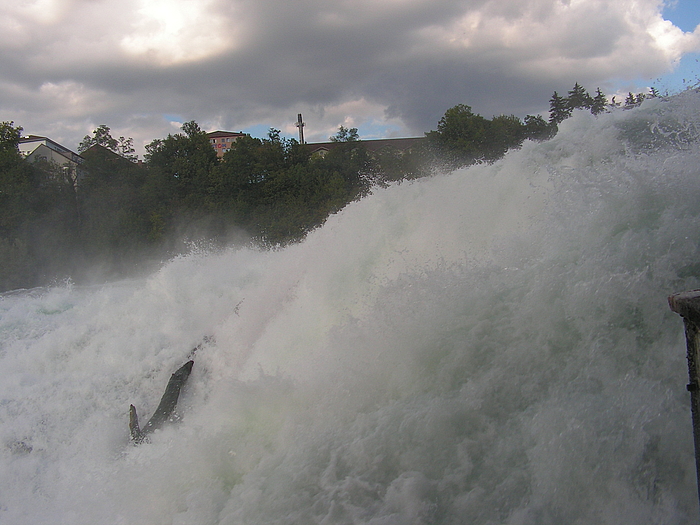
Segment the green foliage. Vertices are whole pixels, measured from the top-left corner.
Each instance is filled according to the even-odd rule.
[[[536,141],[543,141],[552,137],[555,131],[555,127],[547,123],[542,116],[538,115],[535,116],[531,115],[527,115],[524,120],[524,124],[525,128],[524,132],[526,138]]]
[[[377,161],[367,153],[355,129],[340,128],[335,138],[338,145],[324,157],[312,157],[307,146],[282,138],[279,130],[270,129],[267,138],[240,137],[219,162],[205,132],[193,121],[182,125],[182,132],[155,140],[148,145],[145,164],[140,164],[123,156],[125,141],[113,139],[107,126],[101,126],[81,142],[84,160],[81,169],[84,174],[77,187],[71,173],[62,167],[45,162],[30,164],[24,161],[15,146],[20,134],[9,122],[4,128],[9,146],[0,150],[0,246],[4,250],[0,258],[0,289],[44,284],[50,275],[76,274],[80,262],[99,263],[106,275],[118,275],[132,265],[130,261],[176,253],[184,248],[183,239],[207,238],[216,242],[225,242],[234,231],[242,230],[263,246],[273,246],[299,240],[350,201],[366,194],[382,172]]]
[[[549,123],[555,126],[571,116],[572,108],[567,99],[560,96],[555,90],[549,102],[550,106],[549,114],[550,112]]]
[[[371,168],[372,172],[371,180],[372,184],[383,185],[392,182],[414,179],[431,175],[434,161],[431,155],[429,148],[424,146],[418,146],[410,150],[406,151],[391,147],[385,147],[373,155],[374,162]]]
[[[196,209],[199,205],[199,201],[206,193],[209,182],[210,173],[218,161],[214,151],[205,132],[200,129],[196,122],[192,121],[183,124],[182,129],[185,133],[170,135],[162,140],[158,139],[150,143],[147,147],[146,160],[150,169],[159,171],[161,176],[170,183],[173,191],[172,197],[175,201],[170,204],[177,208],[182,207]]]
[[[593,99],[585,89],[576,82],[574,86],[568,93],[567,103],[571,109],[590,109],[593,103]]]
[[[341,125],[338,132],[333,136],[329,137],[330,141],[335,142],[354,142],[359,140],[358,128],[352,128],[348,129]]]
[[[28,205],[33,195],[33,189],[37,187],[37,183],[34,172],[29,164],[25,162],[17,148],[18,142],[21,136],[22,127],[14,128],[12,122],[2,122],[0,126],[0,237],[10,238],[18,231],[25,220],[32,213]]]
[[[15,127],[13,121],[4,121],[0,123],[0,152],[9,151],[17,151],[18,144],[23,130],[22,127]]]
[[[426,134],[427,138],[442,159],[446,162],[448,167],[455,167],[467,165],[482,160],[487,138],[487,120],[480,115],[473,113],[470,106],[464,104],[460,104],[447,110],[439,122],[436,131],[432,131]]]
[[[490,120],[472,112],[471,107],[461,104],[448,109],[438,124],[438,129],[426,134],[431,147],[446,169],[452,169],[478,162],[493,162],[502,157],[510,148],[518,148],[525,139],[544,140],[551,136],[554,128],[541,117],[528,115],[524,123],[515,115],[499,115]]]
[[[93,131],[93,136],[86,135],[78,147],[79,153],[83,153],[92,147],[98,145],[118,154],[123,157],[132,160],[136,160],[135,152],[132,138],[126,138],[122,136],[117,139],[112,137],[110,128],[103,124]]]
[[[27,287],[29,283],[34,283],[33,272],[28,263],[31,259],[26,242],[22,239],[16,237],[10,238],[0,236],[0,291],[10,290],[14,289]]]
[[[607,102],[607,98],[602,92],[599,87],[596,90],[596,96],[592,100],[590,109],[592,114],[597,115],[604,112],[606,110]]]
[[[487,134],[484,158],[487,161],[492,162],[502,157],[511,148],[519,147],[525,138],[525,126],[519,118],[513,115],[508,116],[504,115],[500,115],[493,118],[487,127]]]
[[[17,150],[22,130],[11,122],[0,122],[0,290],[44,284],[65,274],[76,277],[80,263],[101,263],[109,275],[119,275],[144,258],[165,258],[184,249],[183,239],[203,239],[224,243],[240,230],[262,246],[277,246],[299,240],[346,204],[367,194],[373,186],[429,175],[435,168],[450,169],[478,162],[493,162],[526,140],[547,140],[556,133],[557,125],[581,108],[597,115],[613,107],[598,88],[593,98],[577,82],[564,98],[555,91],[550,101],[549,121],[538,115],[527,115],[523,120],[513,115],[501,115],[488,119],[473,112],[470,106],[461,103],[447,110],[434,131],[427,132],[425,143],[407,152],[389,147],[370,153],[354,128],[339,127],[326,156],[311,155],[308,146],[280,137],[280,130],[270,129],[266,138],[240,137],[219,160],[206,134],[195,121],[186,122],[180,132],[149,143],[144,164],[135,162],[132,139],[111,137],[110,128],[102,124],[79,144],[85,160],[81,168],[84,175],[76,184],[75,173],[47,161],[27,163]],[[625,108],[641,104],[647,94],[628,95]]]
[[[4,240],[5,246],[12,252],[14,246],[23,245],[22,232],[28,222],[34,217],[35,211],[34,201],[35,197],[35,191],[39,185],[35,170],[29,164],[25,162],[18,150],[18,144],[21,137],[22,127],[14,127],[14,122],[1,122],[0,127],[0,238]]]
[[[635,96],[633,93],[629,92],[625,100],[624,109],[631,109],[640,106],[647,97],[647,94],[643,93],[640,93]],[[654,98],[656,92],[652,90],[650,98]]]
[[[111,136],[109,127],[105,125],[101,125],[93,131],[93,136],[86,135],[78,147],[78,152],[81,153],[87,150],[94,145],[99,145],[116,152],[118,141]]]
[[[620,102],[616,102],[615,97],[612,97],[612,101],[608,103],[607,98],[598,87],[595,96],[591,97],[583,87],[576,83],[573,88],[569,91],[567,97],[562,97],[555,91],[550,100],[550,124],[555,125],[570,117],[574,109],[587,109],[594,115],[600,114],[608,110],[608,108],[614,108],[620,106]],[[659,97],[658,89],[652,87],[649,94],[643,93],[635,94],[629,92],[624,103],[624,109],[630,109],[641,105],[645,99]]]
[[[0,291],[17,287],[29,287],[44,283],[48,276],[58,276],[66,273],[74,260],[78,228],[78,216],[73,172],[46,160],[39,160],[30,164],[23,159],[16,148],[11,147],[1,147],[0,156],[0,252]],[[9,143],[18,140],[10,132]]]
[[[162,194],[151,195],[145,190],[149,173],[144,167],[104,148],[92,148],[84,154],[85,160],[83,168],[86,174],[81,182],[78,197],[82,220],[81,233],[87,255],[91,257],[100,256],[114,260],[126,257],[149,243],[150,227],[149,216],[153,209],[159,209]]]
[[[300,239],[310,230],[322,223],[328,214],[338,210],[349,201],[368,190],[367,177],[369,159],[354,130],[340,129],[337,142],[341,143],[324,157],[311,157],[308,148],[294,140],[281,139],[279,130],[271,129],[266,140],[246,136],[238,139],[212,172],[212,185],[208,200],[210,209],[235,222],[263,244],[272,245]]]

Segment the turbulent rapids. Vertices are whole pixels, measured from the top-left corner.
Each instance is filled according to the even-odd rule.
[[[563,123],[557,137],[543,144],[527,143],[498,162],[377,190],[331,218],[301,244],[266,252],[240,248],[213,253],[201,250],[171,261],[151,277],[96,287],[65,286],[0,295],[0,524],[370,524],[697,524],[698,511],[682,320],[668,309],[666,297],[673,292],[700,288],[700,94],[687,92],[670,99],[646,101],[641,108],[593,117],[581,111]],[[129,446],[128,406],[153,414],[170,374],[187,360],[189,350],[210,333],[214,337],[198,349],[194,368],[177,401],[177,422],[150,433],[148,444]]]

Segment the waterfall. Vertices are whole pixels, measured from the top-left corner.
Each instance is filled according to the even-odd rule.
[[[576,112],[550,142],[528,142],[498,162],[377,189],[333,216],[302,243],[272,252],[239,247],[215,252],[194,249],[147,277],[87,288],[69,284],[0,295],[0,523],[7,524],[407,524],[696,524],[698,508],[682,320],[667,308],[667,295],[700,287],[700,94],[689,91],[668,99],[647,100],[642,107],[599,116]],[[206,335],[177,407],[178,420],[151,434],[149,444],[131,445],[128,426],[130,403],[146,417],[154,412],[169,378]]]

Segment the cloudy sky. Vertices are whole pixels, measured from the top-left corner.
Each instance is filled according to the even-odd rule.
[[[285,136],[296,137],[296,115],[304,113],[306,141],[324,141],[341,125],[359,128],[361,137],[418,136],[434,128],[446,109],[463,102],[482,115],[546,113],[552,91],[566,92],[577,81],[592,91],[599,87],[606,93],[640,91],[650,85],[673,90],[697,79],[697,60],[700,56],[700,1],[694,0],[26,0],[0,3],[0,120],[12,120],[28,134],[46,135],[72,149],[99,124],[109,125],[114,136],[133,137],[139,154],[146,143],[178,131],[182,122],[196,120],[204,130],[241,130],[263,137],[269,127],[280,128]]]

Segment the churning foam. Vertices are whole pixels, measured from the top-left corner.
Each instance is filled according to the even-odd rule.
[[[257,524],[573,524],[695,523],[698,513],[682,322],[665,304],[669,293],[700,287],[700,97],[689,91],[668,101],[650,100],[641,108],[594,117],[581,112],[563,123],[558,136],[542,144],[528,143],[499,162],[380,189],[334,216],[303,243],[272,253],[241,249],[177,258],[147,279],[90,288],[68,286],[0,296],[0,523]],[[216,338],[198,351],[192,375],[178,407],[181,421],[154,434],[150,444],[133,448],[128,441],[128,406],[132,402],[146,418],[155,409],[170,374],[183,363],[191,348],[209,334]]]

